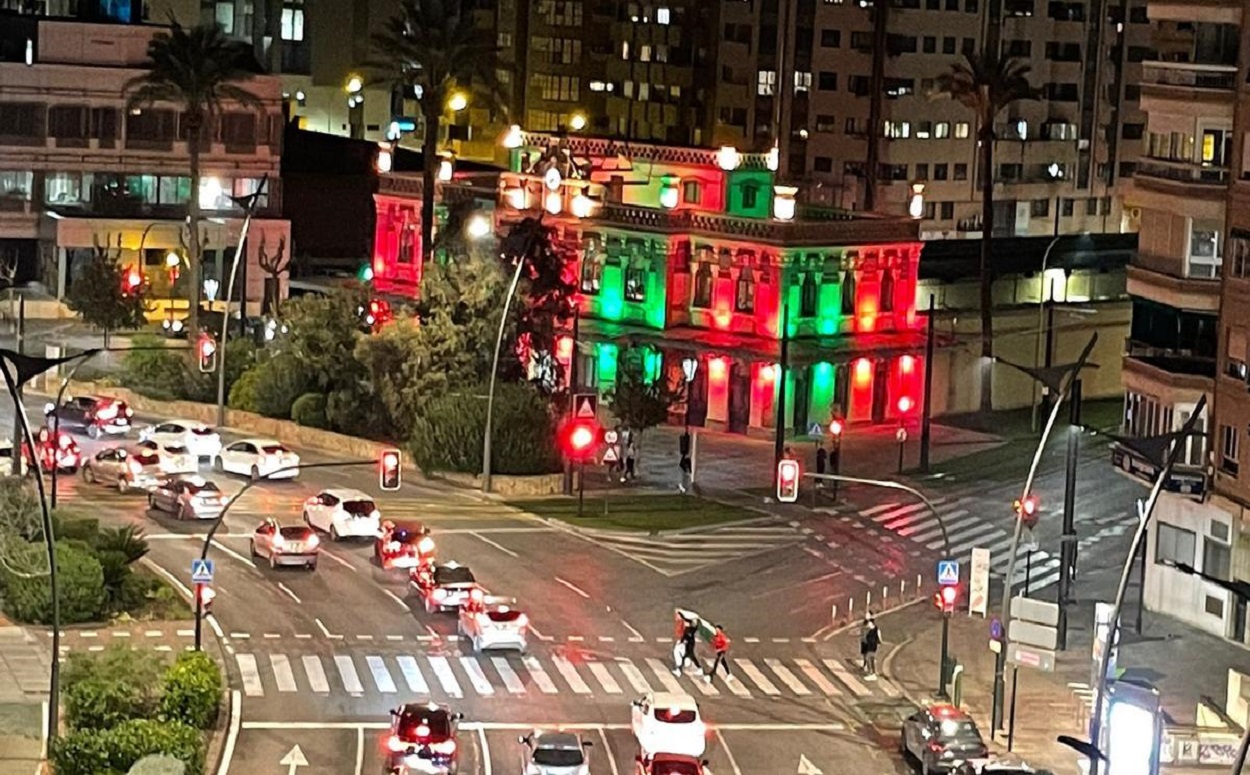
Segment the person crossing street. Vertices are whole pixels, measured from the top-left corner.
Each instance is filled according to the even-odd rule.
[[[877,680],[876,665],[876,654],[881,642],[880,632],[870,611],[866,616],[860,642],[862,661],[862,667],[866,680]]]
[[[673,675],[680,675],[687,665],[692,664],[701,672],[703,672],[702,665],[695,651],[696,639],[699,629],[699,622],[697,618],[693,620],[683,618],[678,616],[679,637],[674,650],[675,662]]]
[[[711,644],[715,653],[715,658],[710,669],[704,676],[706,682],[711,683],[716,672],[718,666],[723,666],[727,682],[734,679],[727,660],[727,652],[730,645],[730,641],[721,625],[717,624],[711,640]]]

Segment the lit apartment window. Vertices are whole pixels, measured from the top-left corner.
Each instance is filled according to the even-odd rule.
[[[885,137],[893,139],[908,139],[911,135],[911,126],[910,122],[904,121],[889,121],[885,123]]]
[[[234,4],[233,0],[229,0],[225,2],[217,2],[215,5],[215,21],[222,29],[226,35],[232,35],[235,33],[234,26]]]
[[[639,47],[639,60],[642,62],[650,62],[652,57],[652,46],[644,44]]]
[[[629,41],[622,41],[621,56],[622,60],[629,60],[630,56],[630,48]]]
[[[932,131],[933,123],[929,121],[922,121],[917,123],[916,135],[917,139],[930,139],[932,135]]]
[[[667,25],[671,23],[671,10],[667,7],[661,6],[656,11],[656,23],[663,25]]]
[[[958,139],[968,139],[970,132],[970,126],[968,122],[955,122],[954,136]]]
[[[760,96],[771,96],[775,94],[776,78],[776,70],[760,70],[757,75],[757,94]]]
[[[304,41],[304,13],[303,0],[286,0],[282,11],[280,32],[282,40],[289,41]]]
[[[605,81],[594,80],[589,82],[588,86],[591,91],[596,92],[601,92],[605,91],[607,86]]]
[[[812,84],[812,73],[796,71],[794,74],[794,88],[796,92],[806,92],[810,91]]]
[[[950,137],[950,122],[937,122],[934,126],[934,130],[933,137],[936,139],[946,139]]]

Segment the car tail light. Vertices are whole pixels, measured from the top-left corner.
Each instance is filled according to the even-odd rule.
[[[447,740],[430,744],[429,748],[435,753],[445,755],[452,755],[456,750],[457,745],[455,740],[451,740]]]
[[[136,460],[132,459],[128,461],[128,468],[131,473],[136,475],[142,472],[142,465]]]
[[[116,418],[118,414],[118,407],[115,403],[101,404],[95,411],[95,418],[102,420],[110,420]]]
[[[316,548],[319,544],[319,537],[314,534],[308,537],[306,541],[308,548]]]
[[[428,537],[425,537],[419,540],[417,547],[420,554],[431,554],[435,548],[433,540]]]
[[[410,746],[402,740],[398,735],[393,735],[388,738],[387,745],[388,749],[393,752],[401,752],[406,750]]]

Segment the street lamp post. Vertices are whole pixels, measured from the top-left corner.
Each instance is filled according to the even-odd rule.
[[[241,197],[234,200],[243,206],[245,215],[236,252],[233,258],[229,280],[226,291],[224,312],[217,367],[217,427],[225,426],[225,385],[227,344],[232,293],[241,258],[244,252],[246,240],[254,214],[268,181],[267,174],[261,180],[255,192],[247,197]],[[242,326],[246,318],[247,291],[243,287],[242,292],[243,300],[240,311],[240,321]],[[198,335],[198,331],[191,334]]]
[[[785,454],[786,396],[786,383],[789,353],[789,290],[787,282],[783,279],[780,283],[782,298],[780,326],[780,360],[777,383],[777,398],[775,412],[774,465],[774,489],[777,483],[776,479],[777,465]]]
[[[935,296],[930,293],[929,300],[927,322],[927,331],[925,352],[923,390],[923,400],[920,436],[920,451],[919,466],[922,473],[928,473],[930,468],[932,381],[934,368],[935,328]]]
[[[505,301],[499,324],[488,388],[487,407],[483,447],[482,492],[491,492],[491,465],[493,422],[493,402],[499,362],[502,345],[510,308],[514,296],[525,264],[525,253],[516,257],[517,264]]]

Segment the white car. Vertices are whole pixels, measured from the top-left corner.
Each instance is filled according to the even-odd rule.
[[[140,430],[140,439],[154,441],[164,447],[173,446],[183,446],[198,458],[215,458],[221,451],[222,444],[219,434],[207,425],[193,420],[170,420]]]
[[[527,650],[529,630],[527,616],[515,607],[515,600],[485,595],[484,591],[479,588],[470,591],[470,599],[459,609],[458,632],[461,636],[469,639],[476,653],[488,649],[515,649],[523,653]]]
[[[342,488],[324,490],[306,500],[303,507],[303,521],[313,528],[329,534],[334,541],[350,537],[375,539],[381,530],[381,515],[372,497],[359,490]]]
[[[196,456],[192,454],[185,446],[177,445],[164,446],[152,440],[138,441],[132,445],[132,451],[139,454],[155,456],[162,473],[169,475],[198,473],[199,464]]]
[[[234,442],[225,446],[215,460],[215,466],[218,471],[234,473],[248,476],[254,480],[264,477],[270,479],[295,479],[299,474],[300,456],[275,439],[252,438]]]
[[[706,726],[701,717],[695,700],[691,695],[665,692],[645,695],[632,703],[632,729],[643,759],[649,759],[658,753],[679,754],[697,758],[704,754],[706,747]]]

